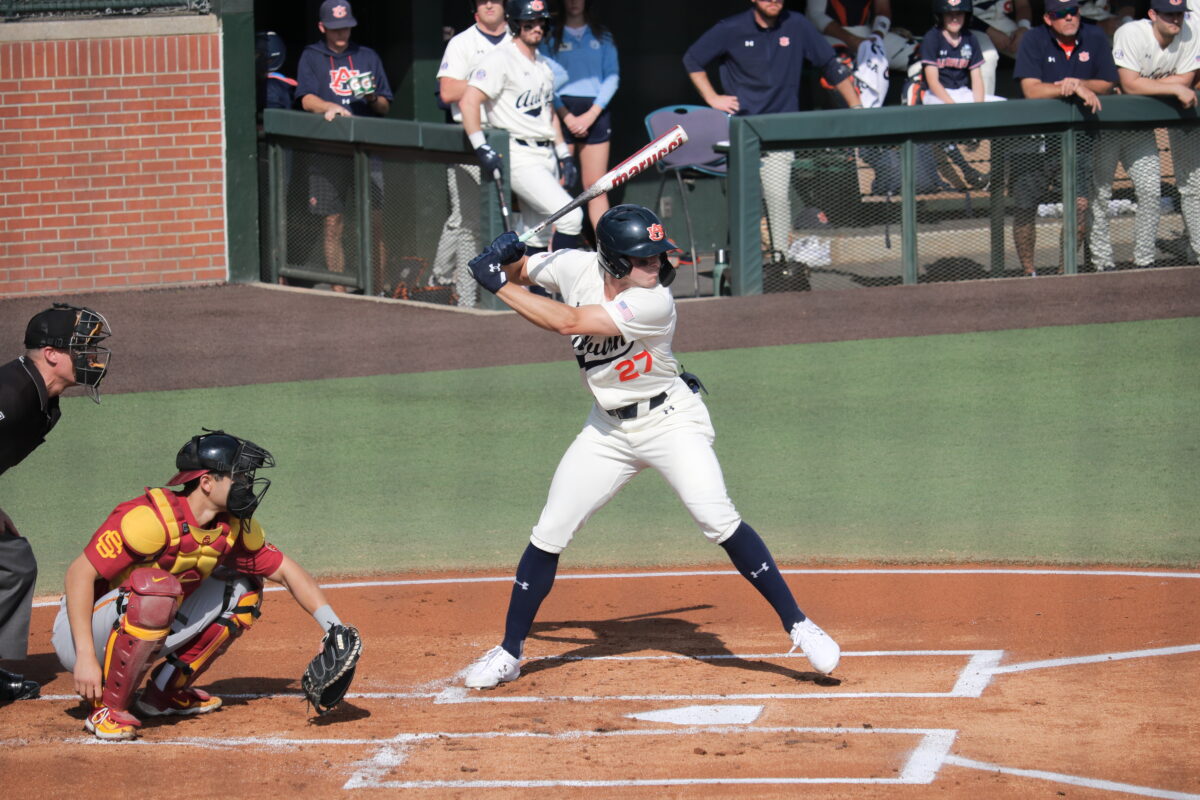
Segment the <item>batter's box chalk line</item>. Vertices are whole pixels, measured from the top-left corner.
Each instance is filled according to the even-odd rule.
[[[554,733],[519,732],[443,733],[402,734],[381,745],[374,755],[355,765],[343,789],[446,789],[552,788],[556,787],[589,788],[732,785],[867,784],[911,785],[931,783],[948,755],[957,731],[949,729],[893,728],[870,728],[763,727],[739,726],[695,726],[684,728],[616,730],[579,730]],[[662,778],[607,780],[436,780],[410,781],[386,779],[387,774],[405,762],[415,744],[434,739],[533,739],[551,741],[637,737],[671,737],[725,735],[734,733],[785,734],[808,734],[838,736],[864,735],[917,737],[917,745],[909,754],[897,778],[848,777],[774,777]]]

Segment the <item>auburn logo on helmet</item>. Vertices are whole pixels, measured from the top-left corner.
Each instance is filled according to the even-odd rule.
[[[647,227],[648,238],[652,241],[660,241],[664,238],[665,234],[662,224],[655,223]]]
[[[545,10],[545,6],[543,0],[533,0],[530,4],[530,9],[537,12],[541,12]]]

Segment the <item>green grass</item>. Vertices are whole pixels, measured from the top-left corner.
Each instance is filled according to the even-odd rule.
[[[1200,445],[1200,318],[1160,321],[689,353],[683,363],[705,380],[730,494],[781,560],[980,561],[1194,565],[1200,563],[1200,496],[1195,487]],[[172,475],[174,452],[199,426],[222,427],[272,449],[280,466],[266,473],[274,482],[259,515],[274,542],[319,574],[512,567],[539,512],[555,465],[587,414],[588,401],[571,362],[552,364],[111,396],[99,408],[82,398],[67,398],[63,420],[44,446],[0,479],[0,503],[34,544],[41,568],[39,593],[59,592],[65,567],[115,504]],[[640,476],[577,535],[564,564],[622,566],[723,562],[724,553],[705,542],[672,492],[656,473]]]

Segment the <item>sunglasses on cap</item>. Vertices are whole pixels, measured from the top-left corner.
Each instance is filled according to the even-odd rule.
[[[1070,7],[1072,8],[1061,9],[1047,12],[1048,16],[1053,19],[1058,20],[1068,17],[1079,17],[1080,12],[1078,7]]]

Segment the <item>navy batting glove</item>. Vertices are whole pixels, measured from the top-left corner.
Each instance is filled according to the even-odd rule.
[[[560,176],[563,180],[563,184],[564,188],[569,188],[575,185],[579,178],[579,169],[573,157],[558,158],[558,164]]]
[[[506,265],[518,262],[526,253],[526,244],[520,241],[519,237],[513,232],[509,231],[502,234],[491,243],[490,247],[498,256],[501,264]]]
[[[486,144],[475,149],[475,153],[479,162],[486,174],[491,174],[497,170],[501,170],[502,158],[493,148]]]
[[[503,269],[501,258],[494,247],[490,246],[470,261],[468,265],[478,283],[490,292],[495,293],[507,282],[507,276]]]

